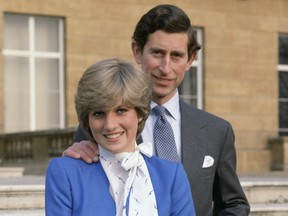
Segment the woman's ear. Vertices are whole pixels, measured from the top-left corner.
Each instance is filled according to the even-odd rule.
[[[131,47],[133,54],[135,60],[137,64],[141,64],[142,60],[142,51],[141,49],[135,41],[133,39],[131,46]]]

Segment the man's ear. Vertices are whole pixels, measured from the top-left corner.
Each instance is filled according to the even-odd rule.
[[[190,68],[197,55],[196,51],[195,53],[193,53],[190,59],[187,64],[186,69],[187,72]]]
[[[135,60],[137,64],[141,64],[142,60],[142,51],[141,49],[135,41],[133,39],[131,46],[131,47],[133,54]]]

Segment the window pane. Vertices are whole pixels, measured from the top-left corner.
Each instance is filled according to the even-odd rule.
[[[288,132],[284,131],[282,132],[281,130],[279,133],[279,136],[288,136]]]
[[[282,128],[287,128],[288,130],[288,101],[286,102],[280,102],[279,105],[279,127]]]
[[[5,132],[28,131],[29,129],[29,120],[30,116],[29,107],[30,100],[29,99],[29,80],[28,59],[24,57],[10,57],[6,56],[8,57],[4,57],[4,85],[5,97],[4,101],[5,105]]]
[[[4,19],[4,49],[5,49],[28,50],[29,45],[28,34],[28,16],[22,15],[9,14],[5,14]]]
[[[59,117],[60,113],[59,104],[59,59],[53,59],[37,58],[36,61],[36,120],[37,118],[36,125],[36,129],[41,129],[54,128],[59,127]]]
[[[189,71],[187,72],[186,73],[182,83],[181,84],[178,89],[180,94],[181,98],[189,104],[193,106],[197,107],[197,71],[196,67],[191,67]]]
[[[58,41],[59,31],[58,27],[59,19],[47,17],[36,17],[35,20],[35,47],[36,51],[55,51],[53,52],[59,51],[59,46]]]
[[[286,72],[280,71],[279,74],[279,97],[282,98],[287,98],[288,100],[288,72]]]
[[[279,64],[288,64],[288,34],[280,34],[279,37]]]
[[[288,135],[288,133],[280,130],[283,129],[287,131],[288,131],[288,72],[280,71],[279,74],[279,121],[280,135]]]

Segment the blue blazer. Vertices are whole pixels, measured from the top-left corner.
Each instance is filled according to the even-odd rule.
[[[115,203],[109,191],[109,182],[100,162],[96,163],[88,164],[81,160],[67,157],[58,158],[52,159],[48,167],[46,174],[45,205],[46,216],[95,216],[116,216],[116,208]],[[177,215],[182,216],[194,216],[195,212],[188,179],[181,163],[175,163],[160,159],[154,156],[150,158],[143,156],[148,168],[155,193],[159,216]]]

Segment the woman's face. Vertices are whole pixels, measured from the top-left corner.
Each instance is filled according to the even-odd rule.
[[[138,127],[138,117],[135,108],[131,108],[125,105],[121,105],[109,110],[97,110],[89,113],[89,125],[93,136],[96,142],[104,148],[109,151],[113,153],[128,152],[134,152],[135,148],[136,135]]]

